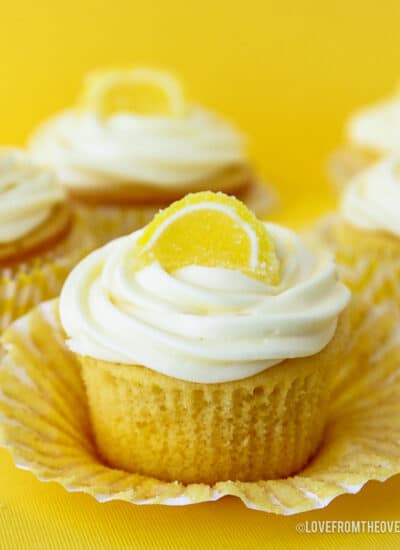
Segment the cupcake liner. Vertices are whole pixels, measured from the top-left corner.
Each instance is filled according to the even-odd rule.
[[[61,290],[63,282],[70,271],[84,256],[96,247],[96,241],[95,236],[85,218],[81,213],[77,212],[74,215],[71,228],[64,238],[47,250],[23,261],[14,263],[9,267],[0,267],[0,332],[4,330],[11,322],[28,311],[33,307],[43,301],[57,296]]]
[[[111,205],[101,205],[77,203],[76,208],[82,218],[86,220],[96,238],[96,246],[102,246],[111,240],[132,232],[146,225],[153,217],[159,209],[165,207],[167,204],[149,205],[131,205],[127,204],[123,206]],[[275,194],[266,184],[259,182],[248,186],[245,191],[239,194],[239,198],[261,218],[277,205],[277,198]]]
[[[361,295],[372,304],[377,304],[388,299],[393,299],[400,306],[400,240],[396,237],[380,232],[358,229],[347,224],[336,215],[331,215],[320,220],[314,230],[314,240],[322,242],[330,248],[336,257],[340,278],[354,293]]]
[[[92,205],[80,203],[76,205],[76,209],[88,224],[96,240],[96,247],[102,246],[109,241],[130,233],[146,225],[153,217],[159,208],[155,206],[136,206]]]
[[[17,466],[32,471],[40,480],[58,482],[69,491],[84,491],[100,501],[123,500],[131,503],[181,505],[216,500],[226,495],[238,496],[249,508],[280,514],[293,514],[323,507],[340,494],[357,493],[366,482],[373,479],[382,481],[400,472],[400,338],[398,329],[399,315],[391,303],[384,303],[374,308],[360,304],[352,308],[353,334],[346,351],[346,369],[341,369],[333,381],[334,394],[322,443],[312,461],[297,475],[284,479],[250,482],[224,481],[211,485],[168,482],[111,468],[102,463],[95,448],[91,434],[88,410],[78,362],[65,346],[63,332],[58,319],[57,300],[41,305],[14,323],[3,335],[5,351],[0,370],[0,423],[3,433],[3,445],[10,448]]]

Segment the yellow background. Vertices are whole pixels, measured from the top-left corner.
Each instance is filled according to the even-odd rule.
[[[262,173],[282,191],[284,210],[279,217],[289,222],[303,219],[332,204],[323,173],[325,155],[341,140],[343,121],[351,110],[390,91],[399,78],[400,23],[400,3],[396,0],[337,0],[333,2],[297,0],[148,0],[144,2],[133,0],[26,0],[0,1],[0,144],[23,143],[32,127],[47,115],[73,102],[85,72],[95,66],[133,63],[172,67],[185,79],[194,99],[233,118],[251,138],[251,153]],[[69,495],[56,485],[39,483],[28,473],[16,472],[6,451],[0,451],[0,550],[147,548],[264,548],[270,543],[273,548],[366,548],[372,545],[388,548],[398,548],[398,536],[371,535],[298,535],[294,527],[297,521],[308,519],[398,519],[400,515],[400,478],[382,485],[372,483],[360,495],[342,497],[325,510],[292,518],[280,518],[249,511],[234,499],[188,508],[135,507],[120,503],[100,505],[84,495]]]

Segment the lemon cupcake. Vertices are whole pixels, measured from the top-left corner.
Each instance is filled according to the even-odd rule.
[[[142,223],[154,214],[155,210],[147,211],[145,219],[135,220],[133,205],[143,204],[160,206],[182,196],[190,191],[209,190],[248,195],[255,182],[247,155],[244,137],[232,126],[220,117],[189,101],[180,83],[170,73],[142,68],[135,69],[99,71],[91,74],[86,78],[78,105],[59,114],[43,124],[32,136],[29,147],[35,159],[54,168],[61,182],[73,198],[86,205],[97,205],[132,206],[128,211],[129,220],[122,228],[123,232],[137,228],[137,221]],[[135,211],[143,212],[143,208]]]
[[[151,476],[163,480],[212,483],[226,479],[247,481],[285,477],[301,469],[317,449],[323,433],[332,371],[341,367],[342,351],[348,333],[345,310],[350,293],[337,279],[335,266],[330,254],[320,250],[309,250],[293,232],[276,225],[261,223],[239,200],[220,193],[202,192],[189,195],[158,214],[144,229],[116,240],[91,254],[76,267],[67,279],[60,296],[60,318],[67,336],[67,344],[81,362],[95,439],[101,456],[114,467]]]
[[[400,305],[400,220],[399,216],[400,198],[400,157],[391,156],[375,164],[353,178],[343,192],[339,212],[326,223],[322,223],[322,237],[335,251],[343,280],[354,292],[361,293],[372,303],[378,303],[386,299],[395,299]]]
[[[347,145],[334,153],[330,159],[328,169],[333,183],[340,188],[349,182],[351,178],[372,164],[383,159],[386,155],[400,154],[400,96],[398,92],[375,104],[362,109],[351,117],[346,126]]]
[[[95,241],[82,219],[72,213],[62,189],[57,183],[55,176],[52,172],[33,163],[24,151],[14,148],[0,148],[0,330],[4,329],[13,319],[24,313],[42,300],[53,297],[59,293],[63,282],[70,269],[88,252],[95,247]]]

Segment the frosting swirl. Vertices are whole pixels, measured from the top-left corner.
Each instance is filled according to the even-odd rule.
[[[400,237],[400,220],[399,216],[400,194],[400,158],[390,157],[374,165],[353,178],[346,189],[342,198],[341,211],[344,219],[353,225],[365,229],[387,231]]]
[[[17,240],[30,232],[46,220],[49,216],[53,207],[64,200],[64,193],[58,185],[54,174],[48,170],[33,164],[22,150],[11,148],[0,149],[0,243],[7,243]]]
[[[30,147],[34,160],[50,165],[55,169],[61,181],[71,187],[86,188],[108,186],[113,183],[125,183],[138,182],[142,184],[162,186],[176,185],[184,188],[215,174],[222,168],[242,163],[246,160],[244,139],[231,125],[216,116],[196,106],[184,117],[143,116],[120,112],[104,120],[92,112],[69,110],[57,115],[38,129],[31,139]]]
[[[359,147],[367,149],[382,154],[400,152],[400,96],[397,96],[362,110],[351,118],[348,124],[347,131],[348,137],[351,143]]]
[[[61,321],[69,338],[68,345],[76,353],[107,361],[141,365],[173,377],[196,382],[213,383],[249,377],[287,359],[315,354],[325,347],[334,335],[338,316],[348,302],[350,292],[337,279],[336,268],[330,253],[309,250],[293,232],[272,224],[266,224],[276,245],[282,268],[282,278],[279,286],[271,286],[238,272],[225,269],[189,266],[168,274],[159,263],[154,263],[137,272],[131,270],[131,258],[140,231],[112,242],[91,254],[74,269],[65,283],[60,300]]]

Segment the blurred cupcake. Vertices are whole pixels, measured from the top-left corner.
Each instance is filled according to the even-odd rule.
[[[400,201],[400,158],[392,156],[375,164],[354,177],[343,192],[339,215],[332,218],[323,231],[324,238],[335,250],[343,279],[353,291],[366,294],[371,303],[394,298],[400,303],[400,219],[399,215]]]
[[[122,227],[123,232],[137,228],[133,205],[143,204],[160,206],[182,196],[189,191],[210,190],[247,195],[255,182],[246,151],[245,141],[240,133],[225,120],[188,101],[179,82],[168,73],[149,69],[115,70],[91,73],[86,79],[78,105],[57,115],[42,125],[32,136],[30,147],[33,157],[41,163],[52,166],[62,184],[72,197],[83,204],[98,205],[129,206],[130,221]],[[155,211],[149,209],[146,216],[151,218]]]
[[[0,330],[4,329],[11,321],[41,301],[53,297],[59,293],[64,279],[76,262],[94,247],[94,239],[79,216],[72,214],[63,190],[57,183],[54,173],[34,164],[23,151],[15,148],[0,148]]]
[[[96,443],[101,456],[111,466],[165,480],[212,483],[226,479],[248,481],[285,477],[298,471],[308,462],[320,443],[324,427],[332,372],[341,368],[342,354],[348,331],[345,310],[350,293],[337,279],[335,266],[329,252],[308,249],[294,233],[277,225],[261,223],[239,200],[220,193],[203,192],[189,195],[160,213],[142,230],[114,241],[90,255],[74,269],[63,287],[60,300],[60,315],[69,347],[81,362]]]
[[[364,108],[351,117],[346,128],[347,145],[333,154],[330,159],[328,168],[332,181],[340,188],[349,182],[351,178],[364,169],[388,155],[400,154],[400,96],[398,92],[392,96],[371,106]]]

